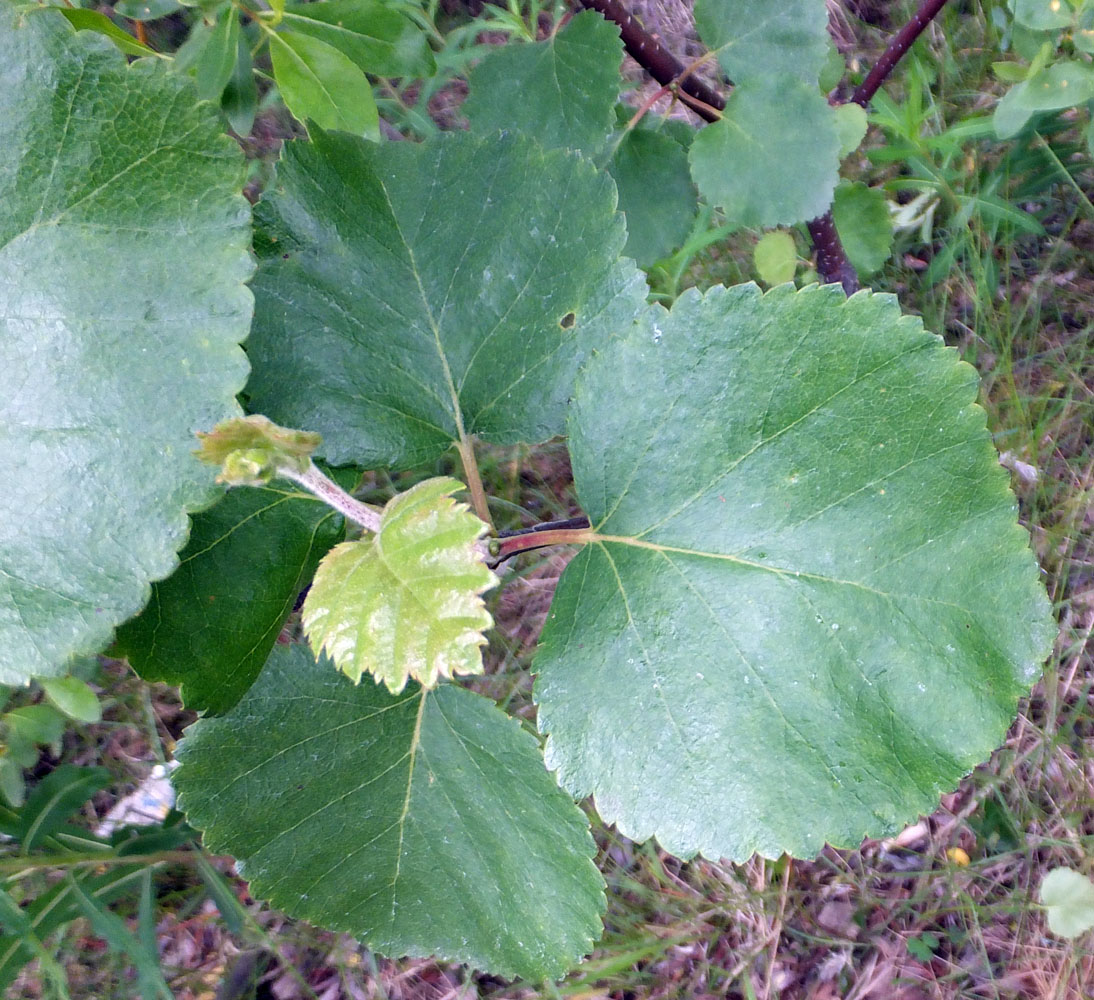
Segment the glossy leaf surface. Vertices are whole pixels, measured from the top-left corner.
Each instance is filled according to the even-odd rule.
[[[625,236],[611,181],[572,154],[542,151],[528,140],[501,136],[482,141],[461,133],[429,142],[372,144],[318,131],[311,144],[290,143],[279,168],[278,191],[258,207],[264,218],[258,248],[262,259],[255,283],[256,319],[247,350],[255,372],[248,386],[251,407],[287,425],[315,429],[324,435],[320,453],[335,465],[407,466],[433,459],[466,433],[499,443],[543,440],[564,430],[565,411],[577,366],[609,332],[644,306],[645,284],[632,264],[617,261]]]
[[[237,703],[259,674],[302,588],[311,578],[320,559],[342,536],[341,519],[321,502],[277,487],[231,490],[216,506],[194,517],[190,540],[180,557],[180,566],[171,577],[154,585],[148,608],[120,629],[115,647],[143,678],[181,685],[184,704],[193,710],[220,715]]]
[[[1021,695],[1035,679],[1055,635],[1047,599],[976,399],[977,374],[887,296],[860,293],[847,301],[838,286],[759,290],[744,285],[685,296],[598,355],[577,385],[570,443],[579,500],[594,524],[595,537],[563,571],[535,664],[540,728],[549,735],[547,762],[574,795],[593,794],[600,815],[636,840],[654,836],[673,854],[745,859],[752,854],[813,856],[827,842],[845,846],[892,831],[933,804],[1001,741]]]
[[[270,34],[270,50],[273,72],[281,95],[287,107],[302,124],[312,121],[321,128],[339,130],[373,139],[379,139],[378,113],[369,80],[358,66],[338,48],[312,35],[290,30]]]
[[[488,701],[452,684],[428,693],[413,685],[397,697],[373,683],[354,686],[327,661],[316,663],[305,647],[279,648],[252,690],[229,716],[195,723],[179,748],[183,765],[175,774],[181,805],[213,851],[233,853],[253,892],[293,915],[355,935],[372,948],[391,955],[436,955],[500,974],[535,979],[562,974],[588,950],[599,933],[604,884],[592,861],[594,846],[583,815],[545,770],[535,740]]]
[[[244,382],[247,364],[238,345],[247,332],[251,313],[248,205],[239,193],[243,160],[210,107],[196,104],[193,89],[149,59],[130,66],[108,40],[87,31],[77,34],[59,14],[41,9],[21,14],[5,3],[0,11],[0,421],[5,429],[0,457],[6,478],[0,501],[0,682],[20,683],[30,676],[57,676],[74,655],[95,652],[107,643],[115,625],[137,612],[147,599],[149,582],[171,572],[189,528],[186,514],[215,498],[211,474],[192,459],[193,432],[238,411],[234,398]]]
[[[620,91],[620,68],[623,51],[618,28],[593,10],[578,13],[563,29],[542,42],[495,47],[469,74],[470,95],[462,108],[474,131],[484,134],[508,128],[520,129],[533,136],[544,148],[569,148],[595,154],[603,145],[613,122],[613,109]]]
[[[702,129],[691,144],[690,159],[692,174],[702,194],[712,203],[724,208],[728,221],[744,227],[771,227],[804,221],[826,212],[838,179],[839,141],[834,112],[816,88],[785,78],[762,78],[737,85],[728,99],[723,119]]]
[[[476,543],[488,528],[464,504],[453,501],[450,494],[464,488],[459,481],[443,477],[423,481],[390,501],[385,508],[377,534],[340,545],[323,560],[303,606],[302,617],[309,640],[317,656],[324,652],[357,684],[366,672],[398,695],[410,678],[431,689],[442,678],[482,672],[483,632],[494,624],[480,596],[498,582],[484,563]]]
[[[339,49],[363,71],[387,77],[430,76],[436,69],[434,57],[423,32],[408,16],[378,0],[322,0],[315,3],[294,3],[285,5],[283,24],[298,33],[310,35]]]

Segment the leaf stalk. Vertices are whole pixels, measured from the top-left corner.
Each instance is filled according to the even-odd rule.
[[[283,465],[278,467],[278,474],[299,484],[347,518],[366,530],[374,533],[379,532],[382,514],[354,498],[310,462],[304,473]]]

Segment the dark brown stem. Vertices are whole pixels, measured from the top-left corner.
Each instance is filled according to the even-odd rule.
[[[726,104],[723,95],[688,73],[685,67],[652,36],[648,33],[619,0],[577,0],[585,7],[596,11],[619,26],[624,44],[629,54],[662,85],[676,84],[680,91],[702,103],[691,107],[706,121],[715,121]],[[893,37],[882,56],[854,93],[852,101],[865,107],[902,57],[948,0],[924,0],[909,22]],[[840,283],[849,296],[859,289],[858,277],[843,248],[830,212],[807,223],[816,250],[818,275],[823,283]]]
[[[809,221],[807,225],[816,253],[816,268],[822,284],[840,283],[848,296],[859,290],[860,285],[856,271],[848,259],[838,235],[831,210],[822,215]]]
[[[900,60],[907,52],[930,22],[935,18],[948,0],[924,0],[911,19],[890,41],[884,53],[853,94],[851,101],[865,107]]]
[[[925,0],[910,20],[890,41],[881,57],[855,91],[850,101],[865,108],[898,63],[929,23],[940,11],[948,0]],[[859,289],[858,276],[847,258],[837,233],[831,211],[809,222],[808,226],[817,254],[817,271],[823,283],[840,283],[849,296]]]
[[[660,84],[669,85],[675,81],[680,91],[707,106],[706,112],[693,105],[693,109],[708,121],[716,121],[718,116],[709,109],[720,110],[725,106],[724,96],[702,80],[692,75],[657,39],[650,35],[619,0],[578,0],[584,7],[595,10],[619,27],[624,45],[628,53]]]

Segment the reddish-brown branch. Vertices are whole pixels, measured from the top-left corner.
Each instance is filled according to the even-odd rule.
[[[920,35],[946,4],[947,0],[925,0],[910,20],[890,41],[884,53],[853,94],[851,101],[865,107],[900,60],[904,56]]]
[[[491,556],[486,563],[492,568],[520,552],[554,545],[573,544],[584,544],[596,538],[588,527],[530,531],[496,539],[491,544]]]
[[[663,86],[675,83],[681,93],[696,99],[693,109],[707,121],[715,121],[726,104],[723,95],[694,76],[656,39],[648,33],[619,0],[578,0],[586,8],[593,9],[619,26],[627,52]],[[948,0],[924,0],[909,22],[893,37],[880,59],[853,94],[852,101],[865,107],[900,60]],[[839,282],[849,296],[859,288],[858,276],[846,255],[830,212],[807,223],[816,250],[818,275],[824,283]]]
[[[682,93],[694,98],[708,108],[706,113],[695,105],[691,105],[696,112],[709,121],[717,120],[717,114],[712,115],[709,109],[719,110],[725,107],[724,96],[701,79],[692,75],[657,39],[650,35],[619,0],[578,0],[584,7],[595,10],[619,27],[624,45],[628,53],[660,84],[669,85],[675,82]]]

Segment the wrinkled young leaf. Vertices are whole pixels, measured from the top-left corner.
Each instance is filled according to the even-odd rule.
[[[737,83],[766,75],[782,77],[793,76],[815,87],[828,56],[827,11],[824,0],[695,0],[695,25],[708,48],[716,52],[719,62],[730,78]]]
[[[376,684],[352,685],[326,661],[316,662],[303,646],[278,648],[255,686],[229,716],[195,723],[180,745],[175,782],[190,822],[204,831],[208,849],[234,854],[252,891],[292,915],[356,935],[371,948],[390,955],[436,955],[503,975],[537,979],[565,972],[599,937],[604,883],[592,862],[595,849],[583,815],[548,774],[534,739],[488,701],[452,684],[428,693],[414,685],[397,697]]]
[[[839,141],[834,112],[816,88],[787,78],[760,78],[737,85],[727,101],[723,119],[700,130],[690,148],[691,171],[700,191],[710,202],[723,208],[728,221],[743,227],[766,228],[797,223],[824,214],[830,203],[838,179]]]
[[[310,35],[340,50],[363,71],[387,77],[423,77],[432,75],[436,68],[434,57],[424,33],[409,17],[379,0],[321,0],[321,2],[286,4],[283,14],[283,24],[298,33]]]
[[[666,134],[636,127],[624,135],[607,168],[617,186],[620,209],[626,217],[627,239],[623,252],[647,268],[681,244],[687,236],[697,211],[697,193],[691,180],[686,150],[680,143]]]
[[[1048,926],[1053,933],[1068,938],[1076,938],[1094,928],[1094,883],[1079,872],[1066,868],[1054,868],[1043,879],[1040,892],[1041,902],[1045,906]]]
[[[323,40],[297,31],[282,30],[270,35],[270,50],[273,73],[283,100],[295,117],[303,123],[312,122],[324,129],[336,129],[375,140],[379,139],[378,113],[370,83],[364,73],[340,50]]]
[[[257,316],[247,349],[254,372],[248,387],[251,407],[289,426],[313,427],[324,435],[319,452],[335,465],[405,467],[435,458],[466,433],[500,443],[540,441],[561,432],[576,368],[613,328],[644,306],[645,286],[633,264],[617,262],[625,236],[611,181],[573,154],[542,150],[526,139],[503,135],[482,141],[465,134],[448,134],[426,143],[370,143],[316,130],[311,143],[288,143],[278,174],[278,190],[261,203],[260,270],[254,283]]]
[[[194,517],[190,540],[181,554],[179,568],[168,579],[153,585],[152,597],[145,611],[119,629],[115,648],[143,678],[181,685],[184,704],[190,709],[213,714],[224,713],[238,701],[258,676],[299,594],[312,577],[320,559],[342,536],[341,519],[323,504],[310,497],[277,488],[231,490],[216,506]]]
[[[476,547],[487,526],[449,495],[465,487],[457,480],[442,477],[427,480],[396,496],[385,506],[378,534],[342,544],[322,560],[301,612],[309,641],[317,656],[324,652],[357,684],[367,672],[397,695],[411,678],[430,689],[442,678],[482,672],[481,646],[486,642],[483,632],[493,624],[480,595],[498,583]]]
[[[267,485],[283,471],[305,474],[311,464],[311,457],[321,442],[321,436],[316,433],[278,426],[264,416],[256,414],[232,418],[218,424],[212,431],[196,433],[201,445],[194,453],[201,462],[220,468],[219,481],[233,485],[258,486]]]
[[[188,530],[186,513],[213,500],[212,475],[192,459],[192,433],[238,411],[234,398],[245,380],[246,360],[238,345],[247,332],[251,313],[248,205],[241,195],[242,157],[210,107],[197,104],[193,89],[152,59],[127,64],[109,41],[88,31],[77,34],[59,13],[0,4],[0,381],[0,462],[6,474],[0,507],[0,683],[21,683],[31,676],[58,676],[72,656],[98,651],[114,629],[147,601],[149,581],[169,574]]]
[[[752,854],[813,856],[825,842],[847,846],[894,830],[932,804],[1001,741],[1020,697],[1036,677],[1054,636],[1050,608],[977,401],[976,373],[888,297],[861,292],[848,300],[837,286],[760,290],[744,285],[685,296],[598,354],[576,386],[570,443],[577,492],[596,533],[562,575],[535,663],[540,728],[549,735],[547,762],[574,795],[593,794],[602,817],[636,840],[654,836],[672,853],[744,860]]]
[[[531,44],[501,46],[488,53],[469,75],[470,95],[461,109],[479,135],[512,128],[528,132],[545,148],[572,148],[593,155],[602,147],[612,126],[614,107],[618,97],[623,50],[618,27],[592,10],[577,14],[569,24],[545,40]]]
[[[858,273],[863,276],[872,274],[881,268],[891,253],[893,238],[892,218],[883,191],[858,182],[842,182],[836,190],[832,208],[833,221],[848,258]]]

